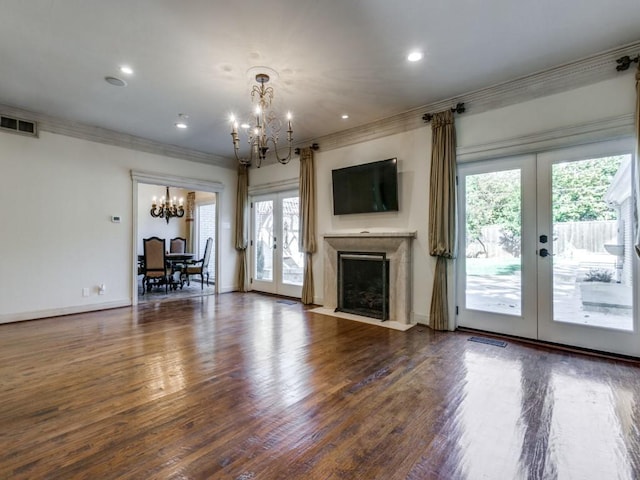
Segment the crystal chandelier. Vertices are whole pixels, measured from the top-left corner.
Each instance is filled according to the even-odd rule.
[[[159,205],[157,202],[157,197],[152,197],[152,206],[150,212],[151,216],[155,218],[165,218],[168,225],[170,218],[175,217],[180,218],[184,216],[185,211],[183,205],[183,198],[180,198],[178,204],[176,197],[171,198],[169,194],[169,188],[167,185],[166,190],[166,196],[161,196]]]
[[[231,116],[232,128],[231,134],[234,147],[234,153],[237,161],[242,164],[251,165],[254,160],[258,169],[269,151],[269,143],[272,144],[277,161],[283,165],[290,161],[292,153],[292,133],[291,114],[287,113],[287,135],[288,153],[286,157],[280,158],[278,151],[278,136],[284,124],[270,108],[274,93],[273,88],[264,86],[269,82],[270,76],[264,73],[257,73],[256,82],[260,85],[254,85],[251,94],[252,102],[257,99],[257,105],[253,116],[250,121],[239,124],[235,117]],[[240,142],[238,130],[239,127],[247,132],[247,139],[250,149],[249,157],[239,157]]]

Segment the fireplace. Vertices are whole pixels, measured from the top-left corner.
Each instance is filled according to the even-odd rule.
[[[385,320],[384,325],[409,325],[413,323],[411,317],[412,295],[412,242],[417,232],[367,232],[357,233],[341,232],[339,233],[324,234],[324,271],[323,308],[341,312],[347,315],[355,315],[375,322],[374,318],[380,320]],[[359,278],[364,276],[368,280],[376,277],[374,285],[359,286],[354,289],[360,292],[360,296],[367,298],[367,302],[355,302],[355,307],[351,302],[354,296],[340,299],[340,283],[359,283]],[[373,270],[368,275],[356,274],[354,280],[348,272],[346,280],[343,274],[345,260],[349,268],[351,261],[358,263],[360,267]],[[364,311],[361,303],[372,304],[374,312]],[[339,260],[339,253],[346,258]],[[370,295],[369,290],[376,293]]]
[[[386,258],[386,252],[349,252],[339,251],[338,256],[338,278],[337,287],[338,305],[335,311],[338,311],[375,318],[385,321],[389,318],[389,262]]]

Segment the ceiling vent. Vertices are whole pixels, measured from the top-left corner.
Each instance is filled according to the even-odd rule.
[[[36,122],[17,118],[4,115],[0,115],[0,131],[5,131],[25,135],[37,137],[37,126]]]

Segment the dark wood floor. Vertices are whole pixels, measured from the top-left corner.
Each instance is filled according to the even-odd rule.
[[[468,333],[435,333],[422,326],[401,332],[307,312],[304,307],[257,294],[227,294],[0,326],[0,478],[269,479],[640,479],[640,369],[632,363],[590,357],[509,342],[504,348],[468,341]]]

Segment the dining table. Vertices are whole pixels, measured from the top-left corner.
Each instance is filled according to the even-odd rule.
[[[170,279],[173,290],[177,286],[182,287],[183,281],[184,281],[181,272],[177,268],[183,263],[193,259],[195,255],[195,253],[183,252],[181,253],[166,253],[165,258],[169,272],[171,272]],[[144,271],[144,255],[139,254],[137,257],[139,271]]]

